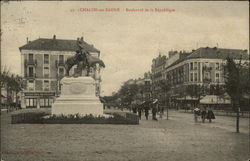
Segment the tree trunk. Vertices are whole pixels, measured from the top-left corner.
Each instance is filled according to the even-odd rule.
[[[168,119],[168,105],[167,107],[167,121]]]
[[[236,132],[239,133],[239,119],[240,115],[239,114],[240,110],[239,103],[237,103],[236,106],[236,114],[237,112],[236,121]]]
[[[16,96],[16,100],[15,103],[16,101],[15,105],[17,110],[18,106],[18,91],[15,92]]]

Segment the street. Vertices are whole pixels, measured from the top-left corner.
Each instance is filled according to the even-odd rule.
[[[99,160],[110,161],[164,161],[179,161],[183,160],[192,161],[246,161],[249,157],[249,135],[248,130],[249,120],[246,118],[240,118],[240,133],[235,133],[235,117],[230,117],[216,116],[216,120],[211,123],[194,123],[192,114],[169,110],[169,120],[165,119],[165,114],[162,120],[158,117],[159,121],[153,121],[152,119],[146,120],[143,115],[139,125],[103,125],[73,124],[69,125],[57,124],[51,125],[33,124],[10,124],[10,120],[9,114],[2,113],[1,122],[1,141],[2,159],[7,161],[22,160],[38,160],[54,161],[58,160],[73,161],[79,161],[86,160],[95,161]]]

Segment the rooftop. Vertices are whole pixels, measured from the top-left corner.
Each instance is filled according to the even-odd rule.
[[[214,47],[215,48],[204,47],[206,48],[200,48],[196,50],[193,51],[187,58],[187,59],[196,58],[200,58],[217,59],[227,59],[225,58],[230,57],[234,59],[240,59],[240,58],[244,59],[248,59],[249,57],[247,50],[233,49],[226,49]]]
[[[60,39],[56,39],[54,35],[54,38],[50,39],[46,38],[40,38],[33,41],[28,42],[26,45],[20,47],[19,50],[24,50],[22,49],[31,50],[41,50],[58,51],[74,51],[78,50],[77,40],[70,40]],[[101,52],[97,49],[93,47],[95,46],[89,44],[82,39],[80,40],[83,42],[83,46],[90,52]]]
[[[234,49],[230,49],[216,48],[217,47],[212,48],[206,47],[204,48],[205,47],[194,50],[190,53],[186,55],[185,55],[167,67],[166,68],[172,67],[173,66],[185,60],[190,59],[200,58],[209,59],[225,59],[228,57],[230,57],[234,59],[240,59],[247,60],[249,59],[249,55],[247,51],[248,50]]]

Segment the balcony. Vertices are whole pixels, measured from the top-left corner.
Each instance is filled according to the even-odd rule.
[[[211,71],[212,69],[212,67],[204,66],[201,68],[206,71]]]
[[[62,61],[56,60],[55,63],[57,68],[60,66],[64,67],[65,64],[64,61]]]
[[[210,83],[212,81],[211,78],[204,78],[203,81],[205,83]]]
[[[36,73],[25,73],[25,78],[34,78],[32,79],[36,78]]]
[[[31,65],[36,66],[37,64],[37,60],[33,59],[25,59],[25,64],[24,62],[25,66]]]

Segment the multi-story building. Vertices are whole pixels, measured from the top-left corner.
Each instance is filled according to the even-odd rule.
[[[152,95],[155,99],[156,98],[160,99],[162,96],[163,95],[162,90],[159,84],[160,84],[161,81],[165,80],[165,77],[163,76],[163,72],[165,68],[166,61],[166,57],[164,54],[162,57],[161,53],[158,57],[152,60],[151,70],[152,74],[152,85],[151,89],[152,91]]]
[[[191,87],[199,86],[204,88],[197,88],[193,91],[198,95],[202,93],[206,95],[211,94],[212,88],[225,85],[224,65],[226,64],[226,59],[228,56],[233,58],[236,62],[240,60],[243,62],[248,61],[249,57],[247,50],[230,49],[212,48],[207,47],[205,48],[200,48],[189,53],[181,57],[171,64],[165,67],[164,75],[167,83],[171,88],[168,95],[175,96],[180,98],[190,96],[190,92],[188,92],[187,88]],[[202,90],[209,89],[206,91],[199,91]]]
[[[152,76],[150,72],[146,72],[145,74],[144,72],[144,79],[143,77],[144,82],[143,95],[143,99],[144,101],[147,100],[151,99],[152,97],[151,87],[152,83],[151,76]]]
[[[33,41],[28,41],[27,39],[27,44],[19,48],[21,55],[21,72],[24,82],[25,87],[22,93],[21,100],[21,104],[22,108],[35,107],[39,108],[42,107],[51,107],[51,105],[55,99],[60,93],[61,86],[60,81],[64,76],[65,72],[64,64],[67,59],[68,58],[75,55],[78,48],[77,41],[82,41],[86,50],[93,56],[100,57],[100,51],[93,46],[85,42],[83,38],[76,40],[69,40],[57,39],[55,34],[52,39],[39,38]],[[98,65],[96,67],[91,69],[90,75],[95,79],[96,83],[96,94],[99,95],[100,89],[100,69]],[[73,75],[76,71],[76,65],[70,70],[70,75]]]
[[[247,50],[231,49],[224,49],[215,47],[213,48],[206,47],[193,50],[190,52],[180,51],[182,52],[175,51],[171,51],[168,53],[168,57],[159,55],[157,58],[153,59],[151,68],[152,72],[152,93],[154,98],[158,98],[161,102],[165,103],[174,100],[187,100],[189,99],[192,104],[196,104],[202,96],[207,95],[216,95],[225,85],[225,69],[226,59],[228,56],[233,58],[237,63],[240,59],[242,63],[248,61],[249,63],[249,56]]]

